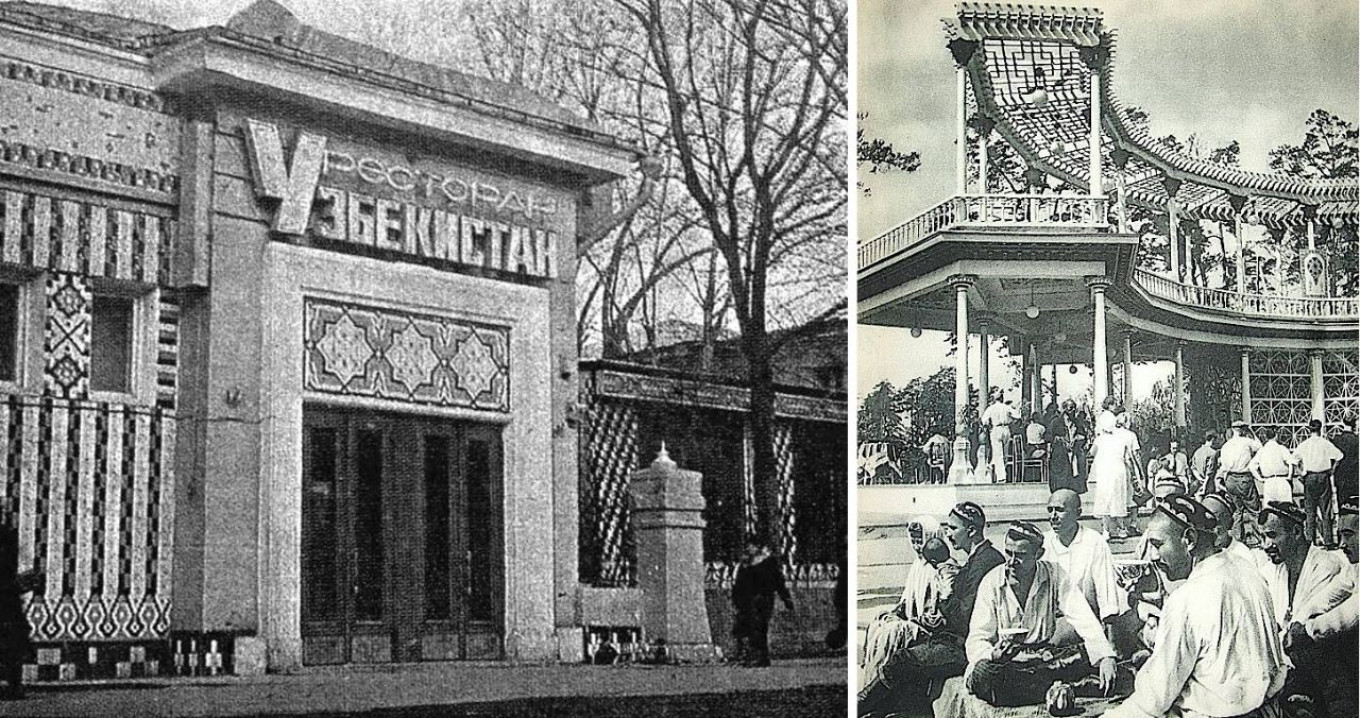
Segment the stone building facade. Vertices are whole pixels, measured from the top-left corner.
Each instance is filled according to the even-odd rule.
[[[223,26],[185,30],[26,3],[0,3],[0,395],[0,511],[19,522],[22,560],[42,569],[47,581],[27,603],[40,655],[30,671],[46,678],[293,667],[304,664],[476,658],[538,660],[578,657],[583,643],[578,556],[577,436],[567,421],[578,395],[574,315],[575,235],[592,187],[628,174],[637,153],[584,121],[522,90],[396,57],[300,24],[286,9],[261,0]]]

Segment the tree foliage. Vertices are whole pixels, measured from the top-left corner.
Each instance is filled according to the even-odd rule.
[[[864,171],[867,164],[867,172],[873,174],[891,171],[912,172],[919,168],[920,162],[919,152],[897,152],[891,143],[879,137],[867,137],[865,125],[868,118],[868,112],[857,114],[858,123],[856,131],[857,153],[856,167]],[[857,179],[857,186],[866,196],[871,194],[871,188],[861,179]]]

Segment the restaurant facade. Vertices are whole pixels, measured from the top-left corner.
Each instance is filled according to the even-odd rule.
[[[22,564],[37,567],[46,581],[26,602],[38,651],[30,679],[292,669],[300,665],[458,659],[577,660],[584,640],[578,549],[577,353],[574,295],[576,227],[591,218],[590,189],[629,174],[637,152],[573,115],[522,90],[400,58],[301,24],[285,8],[263,0],[222,26],[186,30],[27,3],[0,5],[0,303],[0,512],[18,522]]]

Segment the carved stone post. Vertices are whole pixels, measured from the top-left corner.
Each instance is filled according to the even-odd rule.
[[[700,490],[702,473],[680,469],[669,457],[664,447],[649,467],[633,473],[630,491],[634,503],[631,516],[637,543],[638,586],[642,593],[642,620],[644,635],[649,642],[665,641],[667,658],[673,662],[715,661],[721,657],[712,640],[704,593],[705,572],[702,539],[705,522],[701,515],[706,504]]]
[[[950,285],[956,293],[956,375],[955,399],[956,425],[953,456],[948,478],[949,483],[957,484],[971,483],[973,475],[973,469],[968,457],[967,427],[964,421],[964,411],[968,401],[968,290],[974,284],[974,277],[967,275],[957,275],[950,278]]]
[[[1106,339],[1105,290],[1109,285],[1109,281],[1103,277],[1094,277],[1086,279],[1092,295],[1094,311],[1093,364],[1094,375],[1093,398],[1096,407],[1100,407],[1108,393],[1108,368]]]

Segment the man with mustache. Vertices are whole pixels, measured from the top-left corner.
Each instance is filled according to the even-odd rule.
[[[966,644],[969,663],[965,681],[970,692],[994,706],[1016,706],[1042,703],[1050,686],[1056,681],[1076,681],[1094,672],[1098,675],[1098,689],[1106,695],[1113,686],[1116,674],[1115,653],[1098,618],[1059,565],[1039,559],[1043,556],[1043,536],[1034,524],[1017,520],[1007,533],[1005,563],[989,572],[980,585]],[[1060,613],[1078,634],[1084,645],[1052,646]]]
[[[1360,611],[1360,597],[1353,592],[1336,607],[1318,616],[1305,620],[1302,624],[1308,640],[1315,643],[1323,655],[1331,655],[1338,664],[1326,674],[1333,678],[1333,685],[1325,686],[1324,692],[1329,698],[1328,710],[1332,716],[1347,716],[1360,715],[1360,692],[1355,681],[1358,669],[1356,652],[1358,615]],[[1356,578],[1357,560],[1357,497],[1351,496],[1341,500],[1338,509],[1338,531],[1342,550],[1349,561],[1352,578]],[[1296,651],[1308,642],[1299,637],[1294,644]]]
[[[954,579],[953,592],[940,608],[945,624],[924,641],[894,655],[868,679],[858,695],[858,708],[860,716],[913,709],[928,712],[930,702],[939,691],[946,679],[963,674],[968,662],[963,640],[968,634],[979,584],[985,575],[1003,562],[1002,556],[983,535],[986,524],[985,511],[975,503],[966,501],[955,506],[942,525],[946,539],[955,550],[966,554],[967,558]]]
[[[1179,716],[1280,716],[1280,707],[1276,698],[1285,682],[1287,669],[1266,586],[1256,573],[1243,570],[1242,565],[1224,555],[1214,540],[1216,517],[1199,503],[1184,496],[1171,496],[1157,507],[1147,527],[1149,557],[1170,581],[1185,581],[1181,587],[1166,598],[1154,649],[1137,676],[1133,695],[1104,714],[1116,718]]]
[[[1296,669],[1291,672],[1285,695],[1301,694],[1310,698],[1317,708],[1326,700],[1328,677],[1338,653],[1354,652],[1354,646],[1336,645],[1335,641],[1315,641],[1308,634],[1304,624],[1309,620],[1322,615],[1339,605],[1354,592],[1354,571],[1342,553],[1314,546],[1305,530],[1306,522],[1303,511],[1292,504],[1272,501],[1259,514],[1263,540],[1262,549],[1271,562],[1259,566],[1271,594],[1278,630],[1283,631],[1286,653]]]

